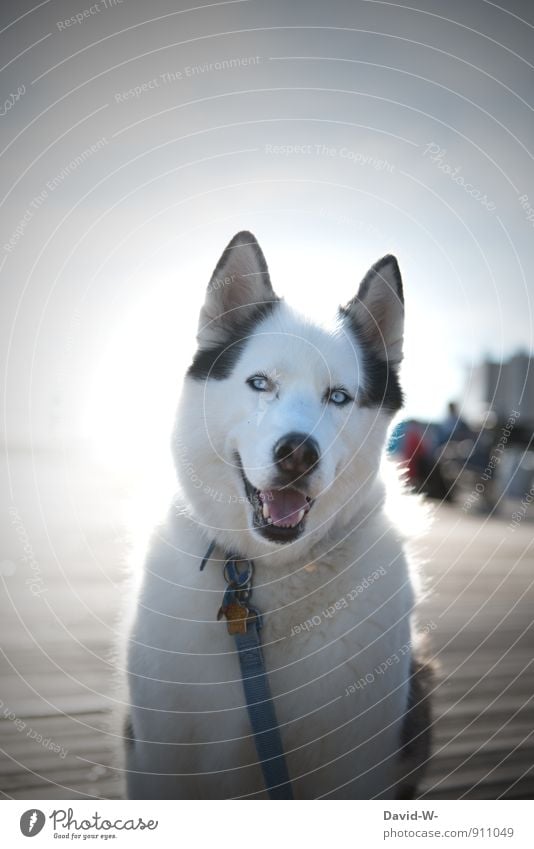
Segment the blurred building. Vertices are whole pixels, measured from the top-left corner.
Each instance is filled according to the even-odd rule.
[[[475,421],[479,421],[488,412],[493,412],[498,423],[505,423],[514,412],[520,411],[519,421],[522,431],[534,431],[534,357],[525,353],[518,353],[506,361],[498,362],[487,360],[470,370],[462,403],[462,409],[466,416]]]

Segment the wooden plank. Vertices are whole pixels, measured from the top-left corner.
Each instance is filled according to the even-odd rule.
[[[122,777],[112,769],[114,737],[108,733],[109,714],[114,705],[113,647],[117,612],[121,607],[122,547],[113,541],[121,536],[116,494],[106,503],[100,483],[82,494],[90,508],[85,531],[92,553],[80,553],[80,528],[65,526],[62,516],[54,514],[41,526],[38,510],[23,517],[49,591],[47,598],[33,598],[23,580],[6,582],[10,594],[3,599],[4,616],[0,624],[2,696],[6,706],[38,733],[63,746],[68,753],[64,759],[30,739],[0,713],[0,745],[12,758],[0,755],[0,784],[6,796],[20,799],[55,798],[117,798],[123,791]],[[465,793],[468,798],[534,798],[534,745],[529,733],[534,726],[534,699],[530,704],[534,666],[524,669],[534,657],[533,586],[520,598],[533,580],[532,525],[523,524],[511,534],[505,518],[487,521],[444,504],[427,538],[416,545],[425,559],[428,595],[421,604],[419,622],[436,622],[430,645],[440,664],[435,690],[435,754],[423,788],[429,798],[455,798]],[[7,526],[5,557],[20,565],[19,542]],[[50,552],[49,538],[54,540],[57,550]],[[92,767],[84,759],[102,764]]]

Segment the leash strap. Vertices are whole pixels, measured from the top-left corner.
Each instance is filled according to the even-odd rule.
[[[256,750],[263,774],[265,785],[271,799],[293,799],[293,796],[274,705],[271,693],[259,636],[258,620],[256,616],[253,622],[248,624],[246,634],[236,634],[235,638],[248,713],[253,732]]]
[[[243,561],[245,568],[240,570],[235,557],[228,555],[223,572],[227,585],[217,619],[224,615],[227,619],[229,633],[234,636],[237,651],[248,714],[254,736],[254,741],[266,788],[271,799],[293,799],[293,795],[274,704],[271,693],[259,633],[262,626],[262,618],[258,610],[248,603],[252,592],[253,562],[249,560]],[[214,547],[212,543],[202,563],[203,569]]]

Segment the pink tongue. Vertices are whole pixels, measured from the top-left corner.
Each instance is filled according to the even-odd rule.
[[[271,518],[274,525],[288,524],[296,524],[298,513],[307,507],[307,499],[303,494],[295,490],[289,489],[285,490],[266,490],[260,493],[261,500],[268,505]]]

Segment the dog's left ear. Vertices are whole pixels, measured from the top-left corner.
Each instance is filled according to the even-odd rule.
[[[279,299],[273,290],[265,257],[254,235],[247,231],[241,231],[235,235],[225,249],[212,275],[201,312],[197,337],[200,348],[209,348],[225,343],[239,334],[245,336],[253,329],[254,324],[268,313]]]
[[[341,313],[349,319],[358,337],[365,343],[370,345],[377,357],[393,366],[401,362],[403,353],[404,305],[402,279],[396,258],[392,255],[387,255],[373,265],[362,280],[357,294],[346,306],[341,309]]]

